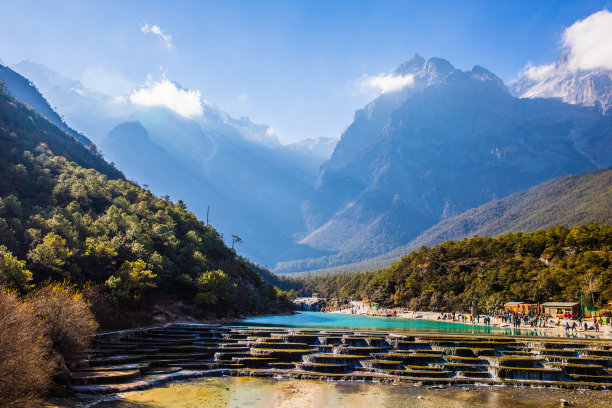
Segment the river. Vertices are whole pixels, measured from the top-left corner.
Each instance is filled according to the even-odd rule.
[[[245,319],[235,323],[239,325],[250,326],[277,327],[312,328],[333,329],[372,330],[419,332],[487,334],[560,337],[559,333],[544,330],[504,328],[474,324],[462,324],[435,320],[398,318],[315,312],[304,311],[291,315],[262,316]],[[587,337],[583,334],[576,334],[572,337]]]

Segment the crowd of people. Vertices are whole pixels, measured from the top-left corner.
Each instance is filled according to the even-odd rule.
[[[500,309],[482,315],[476,314],[449,312],[440,312],[437,317],[431,316],[430,318],[442,321],[450,321],[458,323],[465,323],[491,325],[493,319],[497,319],[493,323],[510,324],[515,328],[549,328],[554,327],[565,328],[566,332],[591,331],[599,332],[606,320],[601,317],[593,317],[590,325],[591,318],[575,317],[571,312],[567,312],[562,315],[553,316],[533,310],[519,311]],[[329,312],[334,311],[346,314],[361,314],[388,317],[404,317],[421,318],[428,313],[420,313],[415,310],[408,311],[397,308],[380,308],[358,302],[338,302],[334,307],[327,307],[321,310]]]
[[[484,325],[491,325],[491,318],[497,318],[503,324],[511,324],[516,328],[526,326],[535,328],[558,327],[563,327],[562,319],[566,319],[565,326],[566,332],[582,330],[586,331],[591,330],[598,332],[604,323],[604,320],[600,317],[593,317],[593,323],[590,327],[588,323],[590,321],[579,316],[576,321],[570,322],[572,318],[571,314],[567,315],[553,317],[546,314],[533,312],[527,313],[519,311],[515,312],[508,310],[497,310],[483,316],[478,315],[476,316],[466,314],[446,313],[440,313],[436,320],[447,320],[455,322],[479,324],[482,317]]]
[[[598,332],[604,321],[601,316],[593,317],[593,326],[588,326],[588,320],[580,316],[570,324],[570,320],[574,317],[570,312],[555,317],[542,313],[531,312],[527,313],[519,311],[499,310],[491,313],[491,317],[496,317],[504,323],[510,323],[515,327],[519,327],[525,325],[535,328],[544,328],[548,326],[562,326],[562,319],[566,320],[565,325],[566,332],[573,331],[577,331],[582,325],[585,331],[592,330]]]

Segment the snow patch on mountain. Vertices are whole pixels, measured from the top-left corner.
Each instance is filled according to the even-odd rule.
[[[612,12],[602,10],[582,20],[578,21],[564,31],[563,38],[564,49],[556,62],[551,64],[537,65],[530,63],[524,68],[522,76],[518,81],[511,85],[510,90],[513,95],[522,98],[558,98],[567,103],[588,106],[598,106],[604,114],[612,109],[612,40]]]

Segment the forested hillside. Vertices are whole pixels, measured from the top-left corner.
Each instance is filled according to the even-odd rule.
[[[316,275],[374,270],[386,268],[407,254],[424,246],[432,246],[450,240],[460,240],[466,237],[479,236],[493,237],[513,232],[533,232],[540,229],[545,229],[560,225],[571,227],[596,222],[603,225],[612,225],[612,168],[593,172],[573,175],[548,180],[534,187],[497,200],[493,200],[481,206],[440,222],[419,235],[407,244],[386,253],[362,262],[308,272],[307,275]]]
[[[541,302],[550,301],[574,301],[582,294],[585,304],[603,306],[612,301],[612,227],[595,224],[585,226],[577,226],[570,229],[560,226],[525,234],[513,233],[494,238],[475,237],[458,241],[450,241],[431,247],[424,247],[408,255],[387,269],[363,273],[311,277],[301,280],[304,293],[317,292],[329,297],[349,297],[365,299],[390,307],[398,306],[421,310],[432,310],[436,308],[445,311],[468,310],[472,300],[478,300],[481,309],[499,308],[507,301]]]
[[[513,194],[500,200],[494,200],[482,206],[442,222],[421,234],[411,243],[411,249],[416,249],[424,245],[429,246],[449,240],[457,240],[475,235],[493,237],[512,232],[530,232],[540,229],[545,229],[558,225],[572,226],[596,222],[606,225],[612,225],[612,169],[575,175],[549,180],[528,190]],[[405,248],[400,248],[393,254],[410,252]]]
[[[262,277],[237,256],[234,250],[227,248],[215,229],[199,220],[182,203],[156,197],[149,191],[126,181],[118,170],[104,161],[92,147],[86,149],[72,137],[6,93],[0,93],[0,250],[2,264],[0,270],[0,283],[24,293],[44,281],[69,281],[98,295],[94,298],[122,311],[143,310],[164,298],[195,305],[193,309],[202,316],[221,316],[274,311],[284,308],[273,287],[264,283]]]

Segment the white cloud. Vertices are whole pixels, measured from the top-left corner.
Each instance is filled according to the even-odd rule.
[[[612,13],[606,10],[602,10],[589,16],[583,20],[579,20],[565,30],[563,37],[563,45],[569,48],[569,55],[568,64],[570,69],[574,70],[581,69],[585,70],[589,69],[600,68],[612,69]]]
[[[173,49],[174,47],[172,40],[172,36],[164,33],[164,31],[159,26],[155,25],[149,25],[148,23],[140,27],[140,31],[145,34],[151,33],[156,35],[160,37],[163,41],[167,49]]]
[[[603,10],[593,14],[582,20],[579,20],[564,30],[562,44],[564,51],[567,55],[567,61],[557,68],[555,64],[539,65],[534,65],[529,61],[521,73],[534,81],[541,81],[545,79],[557,69],[565,69],[570,71],[585,70],[600,68],[612,69],[612,12]]]
[[[544,79],[555,70],[555,64],[541,65],[535,65],[531,62],[528,63],[523,70],[523,75],[527,76],[530,80],[535,81],[540,81]]]
[[[161,106],[173,111],[182,116],[187,117],[202,116],[203,112],[203,107],[201,99],[201,95],[199,91],[191,91],[179,88],[176,84],[166,79],[161,80],[161,81],[149,84],[145,87],[132,91],[129,96],[130,100],[133,104],[147,106]]]
[[[378,94],[398,91],[407,86],[412,86],[414,83],[414,76],[410,74],[406,75],[400,75],[396,76],[391,74],[381,74],[377,76],[370,76],[364,75],[358,82],[358,86],[361,93],[369,94],[373,91]]]

